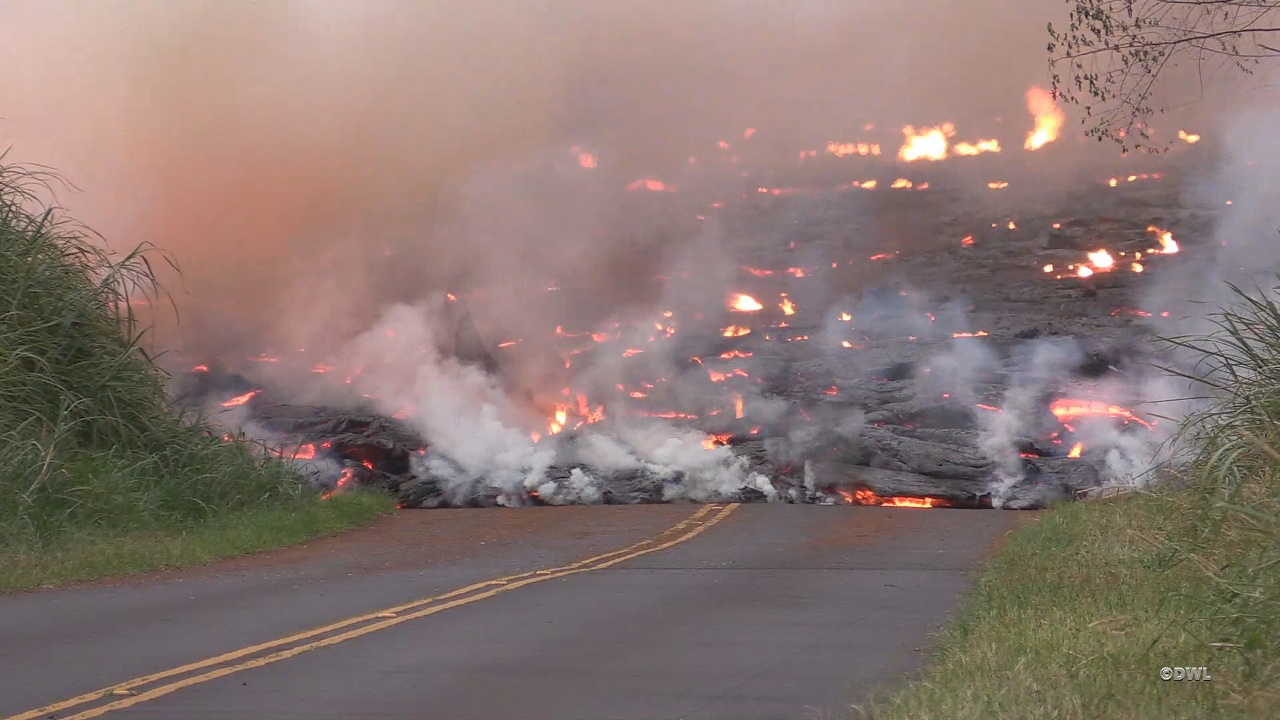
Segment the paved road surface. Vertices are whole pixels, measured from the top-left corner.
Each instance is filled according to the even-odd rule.
[[[1014,522],[1013,514],[997,512],[768,505],[724,506],[670,505],[402,512],[380,526],[298,548],[197,569],[102,585],[0,597],[0,718],[344,718],[556,719],[581,718],[839,718],[846,707],[918,666],[930,635],[969,585],[971,570]]]

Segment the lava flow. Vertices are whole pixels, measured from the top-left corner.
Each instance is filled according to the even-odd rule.
[[[869,489],[858,489],[851,492],[841,490],[837,491],[846,504],[854,505],[907,508],[940,508],[951,507],[950,503],[940,498],[926,497],[893,496],[887,497],[879,496]]]

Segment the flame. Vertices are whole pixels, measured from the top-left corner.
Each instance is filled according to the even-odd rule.
[[[847,504],[870,506],[920,508],[949,507],[950,503],[940,498],[925,497],[921,498],[900,496],[886,497],[878,496],[869,489],[858,489],[851,493],[843,491],[836,491],[843,497]]]
[[[1009,183],[1005,181],[993,181],[987,183],[987,187],[993,190],[1004,189],[1008,187]]]
[[[904,178],[899,178],[890,185],[891,189],[911,189],[913,185],[911,181]]]
[[[1067,457],[1072,458],[1080,458],[1084,448],[1083,443],[1077,442],[1073,446],[1068,453]]]
[[[723,337],[740,337],[751,333],[751,329],[746,327],[742,327],[735,325],[731,325],[723,329],[722,334]]]
[[[1200,134],[1190,134],[1183,130],[1178,130],[1178,138],[1183,141],[1189,144],[1196,144],[1200,139]]]
[[[222,407],[232,407],[241,406],[247,403],[261,392],[261,389],[256,389],[232,398],[222,403]]]
[[[794,277],[798,278],[802,278],[806,277],[806,273],[804,269],[796,267],[789,267],[786,272]]]
[[[843,143],[829,142],[826,147],[827,152],[837,157],[846,157],[854,155],[865,156],[879,156],[881,153],[881,148],[879,144],[871,143]],[[810,150],[809,157],[813,157],[814,153]],[[804,158],[804,152],[800,156]]]
[[[764,306],[754,298],[748,295],[739,293],[732,296],[729,302],[729,306],[730,310],[738,312],[755,312],[763,309]]]
[[[999,141],[995,139],[981,139],[974,143],[961,142],[953,145],[953,152],[958,156],[973,156],[984,153],[991,152],[997,153],[1001,152],[1001,147]]]
[[[523,341],[523,338],[504,342],[498,344],[496,348],[506,348],[511,347]]]
[[[786,293],[781,293],[781,301],[779,307],[786,316],[790,316],[796,314],[796,306]]]
[[[321,499],[328,499],[341,492],[351,488],[356,482],[354,475],[354,469],[350,468],[344,468],[341,475],[334,488],[322,492]]]
[[[904,136],[904,143],[899,150],[898,158],[905,162],[912,162],[923,159],[933,161],[945,159],[948,155],[948,148],[949,138],[955,135],[955,126],[949,122],[939,126],[917,130],[914,126],[907,126],[902,129]]]
[[[847,312],[841,312],[839,319],[844,322],[850,322],[852,319],[852,315]]]
[[[190,372],[208,372],[209,370],[208,366],[204,364],[200,364],[192,368]]]
[[[549,425],[549,434],[554,435],[560,433],[564,428],[568,418],[569,406],[558,406],[554,413],[554,419]]]
[[[767,277],[773,275],[774,271],[769,269],[762,269],[745,266],[741,266],[741,269],[757,277]]]
[[[1054,270],[1054,264],[1045,264],[1042,269],[1044,273],[1052,273]]]
[[[1092,269],[1087,266],[1081,265],[1076,270],[1077,276],[1081,278],[1086,278],[1091,276],[1095,273]]]
[[[742,419],[744,416],[744,402],[741,395],[734,393],[734,401],[735,419]]]
[[[961,239],[961,243],[962,247],[969,247],[974,245],[976,241],[972,235],[968,235]]]
[[[979,331],[975,332],[958,332],[952,334],[953,338],[962,338],[985,337],[989,335],[986,331]]]
[[[1026,92],[1027,109],[1035,118],[1036,129],[1029,134],[1024,145],[1025,150],[1036,150],[1056,140],[1060,130],[1065,121],[1065,113],[1058,107],[1050,93],[1038,87],[1032,87]]]
[[[1095,269],[1104,271],[1111,269],[1114,265],[1114,259],[1107,250],[1103,249],[1095,251],[1089,252],[1088,257],[1090,262]]]
[[[870,180],[859,183],[855,183],[858,188],[871,190],[874,189],[878,186],[878,181],[874,180]]]
[[[749,351],[733,350],[718,355],[720,359],[725,359],[748,358],[753,356],[753,353]]]
[[[712,450],[717,447],[727,445],[732,435],[731,433],[725,433],[721,434],[709,434],[702,442],[703,447],[708,450]]]
[[[1099,401],[1076,399],[1059,399],[1051,403],[1050,410],[1060,422],[1065,422],[1083,417],[1112,417],[1134,422],[1151,429],[1151,424],[1140,418],[1128,409]]]
[[[1164,254],[1174,254],[1178,252],[1180,248],[1171,231],[1164,230],[1154,226],[1148,226],[1147,232],[1156,235],[1161,244],[1161,248],[1160,252]]]

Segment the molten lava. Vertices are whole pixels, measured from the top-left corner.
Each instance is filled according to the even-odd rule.
[[[852,492],[838,491],[847,504],[867,506],[918,508],[951,507],[950,503],[944,499],[929,497],[908,497],[904,496],[882,497],[877,495],[869,489],[860,489]]]
[[[1075,419],[1093,417],[1110,417],[1136,423],[1151,429],[1151,424],[1136,415],[1128,409],[1099,401],[1066,398],[1053,401],[1050,407],[1051,411],[1060,422],[1067,422]]]

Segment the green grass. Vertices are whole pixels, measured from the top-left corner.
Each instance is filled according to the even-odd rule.
[[[1240,293],[1240,303],[1218,316],[1219,331],[1208,337],[1173,341],[1199,359],[1194,373],[1215,397],[1213,406],[1189,422],[1179,442],[1195,452],[1161,488],[1116,499],[1054,508],[1016,531],[984,570],[965,605],[942,634],[934,660],[916,681],[857,712],[881,720],[917,719],[988,720],[999,718],[1072,720],[1101,719],[1280,718],[1280,451],[1280,310],[1273,292]],[[1157,674],[1165,666],[1205,666],[1213,679],[1208,682],[1165,682]]]
[[[301,540],[311,534],[332,532],[371,518],[391,503],[372,499],[341,503],[322,502],[289,465],[245,442],[226,442],[206,424],[181,419],[167,398],[165,376],[143,349],[143,333],[130,302],[142,297],[157,305],[163,298],[150,262],[167,256],[145,245],[125,255],[112,254],[99,238],[47,206],[58,179],[38,170],[5,164],[0,155],[0,590],[208,560]]]
[[[167,528],[150,532],[139,531],[66,533],[56,544],[7,547],[0,561],[0,592],[11,592],[113,577],[154,570],[185,567],[291,545],[361,526],[394,507],[391,497],[373,491],[341,494],[326,502],[318,501],[224,514],[182,529]]]

